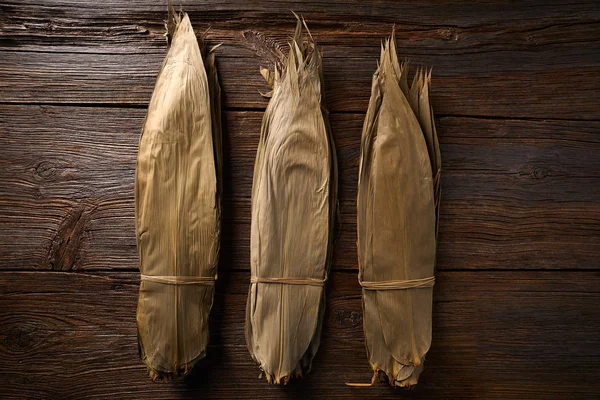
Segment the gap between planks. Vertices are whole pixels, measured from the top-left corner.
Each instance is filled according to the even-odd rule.
[[[143,104],[121,103],[72,103],[50,102],[12,102],[0,101],[0,106],[29,106],[34,107],[38,106],[61,107],[96,108],[131,109],[146,109],[147,105]],[[544,121],[569,122],[600,122],[600,119],[572,118],[552,118],[530,117],[495,116],[460,114],[435,114],[435,119],[450,118],[458,118],[482,120],[517,121],[521,121],[540,122]],[[266,108],[258,107],[223,107],[222,112],[264,112]],[[329,111],[329,115],[365,115],[367,111],[338,110],[336,111]]]

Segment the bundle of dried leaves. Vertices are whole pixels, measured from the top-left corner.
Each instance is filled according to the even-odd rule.
[[[310,35],[303,39],[302,30],[307,25],[299,18],[288,56],[272,71],[261,69],[262,74],[273,89],[268,95],[271,99],[264,115],[255,166],[252,194],[251,251],[251,281],[247,305],[246,338],[250,352],[271,383],[287,383],[291,377],[299,377],[308,372],[319,345],[325,301],[325,285],[331,261],[333,231],[337,198],[337,165],[333,140],[329,129],[327,112],[323,104],[323,84],[321,55]]]
[[[391,385],[404,387],[416,384],[423,367],[424,358],[431,345],[432,290],[434,282],[438,208],[440,197],[440,151],[429,98],[430,72],[417,71],[409,89],[407,78],[408,63],[399,64],[393,32],[392,37],[383,43],[379,67],[373,76],[371,97],[363,128],[362,136],[357,207],[359,268],[359,280],[362,284],[365,340],[369,360],[374,372],[373,383],[380,371],[385,373]]]
[[[197,40],[187,14],[177,15],[169,4],[168,34],[170,47],[158,76],[140,139],[135,188],[136,220],[136,232],[140,262],[141,280],[137,317],[140,356],[147,366],[152,379],[164,381],[189,372],[195,363],[205,356],[209,335],[208,320],[213,301],[220,242],[221,204],[221,137],[220,92],[215,65],[214,53],[205,51],[202,39]]]

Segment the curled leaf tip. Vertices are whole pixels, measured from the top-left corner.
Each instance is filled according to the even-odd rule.
[[[218,43],[220,44],[217,44],[210,48],[209,53],[211,53],[215,51],[217,49],[223,45],[223,43]]]

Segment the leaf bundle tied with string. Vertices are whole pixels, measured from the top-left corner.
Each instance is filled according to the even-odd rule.
[[[371,97],[362,132],[357,209],[359,266],[359,281],[362,287],[364,320],[363,324],[368,358],[374,372],[372,384],[382,371],[392,386],[406,387],[416,384],[423,369],[424,359],[431,345],[432,320],[432,301],[440,192],[440,151],[429,98],[430,72],[417,71],[409,89],[407,77],[408,63],[399,63],[396,52],[394,33],[383,43],[379,66],[373,77]]]
[[[333,140],[329,129],[327,112],[323,104],[323,84],[321,55],[310,34],[303,38],[301,29],[307,28],[299,17],[288,55],[275,63],[275,70],[260,69],[272,89],[267,95],[271,98],[264,115],[255,166],[252,193],[251,238],[251,280],[247,304],[246,333],[248,348],[270,383],[287,383],[291,377],[300,377],[309,371],[319,345],[325,302],[325,285],[331,261],[334,222],[337,199],[337,165]]]
[[[208,321],[213,299],[220,243],[221,209],[221,135],[220,92],[215,65],[214,53],[205,51],[203,40],[196,37],[187,14],[177,15],[169,4],[169,18],[167,22],[169,49],[159,73],[148,110],[139,144],[135,189],[136,233],[140,263],[141,281],[137,313],[139,353],[153,380],[166,381],[181,374],[186,375],[198,360],[205,356],[209,337]]]

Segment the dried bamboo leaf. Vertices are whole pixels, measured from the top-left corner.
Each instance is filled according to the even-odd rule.
[[[284,55],[283,51],[277,42],[271,38],[268,37],[262,33],[250,30],[242,32],[243,42],[247,47],[258,55],[263,61],[268,63],[270,67],[283,68]]]
[[[305,22],[297,16],[298,21],[289,52],[281,70],[276,67],[273,72],[262,71],[262,75],[272,86],[272,96],[264,116],[256,159],[252,192],[251,269],[252,276],[247,304],[246,333],[248,348],[270,383],[287,383],[291,377],[299,377],[308,372],[319,345],[324,308],[325,282],[331,262],[334,223],[337,200],[337,164],[333,140],[329,129],[327,112],[323,105],[322,87],[323,83],[321,55],[309,34],[308,38],[301,36]]]
[[[139,351],[152,379],[164,381],[189,372],[196,362],[205,356],[209,336],[208,319],[213,300],[220,241],[221,201],[221,134],[220,91],[213,52],[205,52],[203,40],[197,40],[187,14],[177,15],[169,3],[168,35],[170,46],[158,76],[148,110],[139,144],[135,191],[136,219],[136,233],[142,278],[137,313]]]
[[[379,67],[373,76],[371,97],[362,133],[357,209],[359,268],[359,280],[362,284],[365,340],[369,361],[374,371],[373,382],[380,372],[384,372],[392,386],[408,386],[416,384],[423,367],[424,358],[431,345],[432,290],[435,261],[437,214],[440,193],[439,182],[441,159],[429,96],[430,73],[417,72],[410,89],[407,84],[408,66],[406,62],[400,65],[396,53],[395,37],[393,32],[392,37],[383,43]]]

